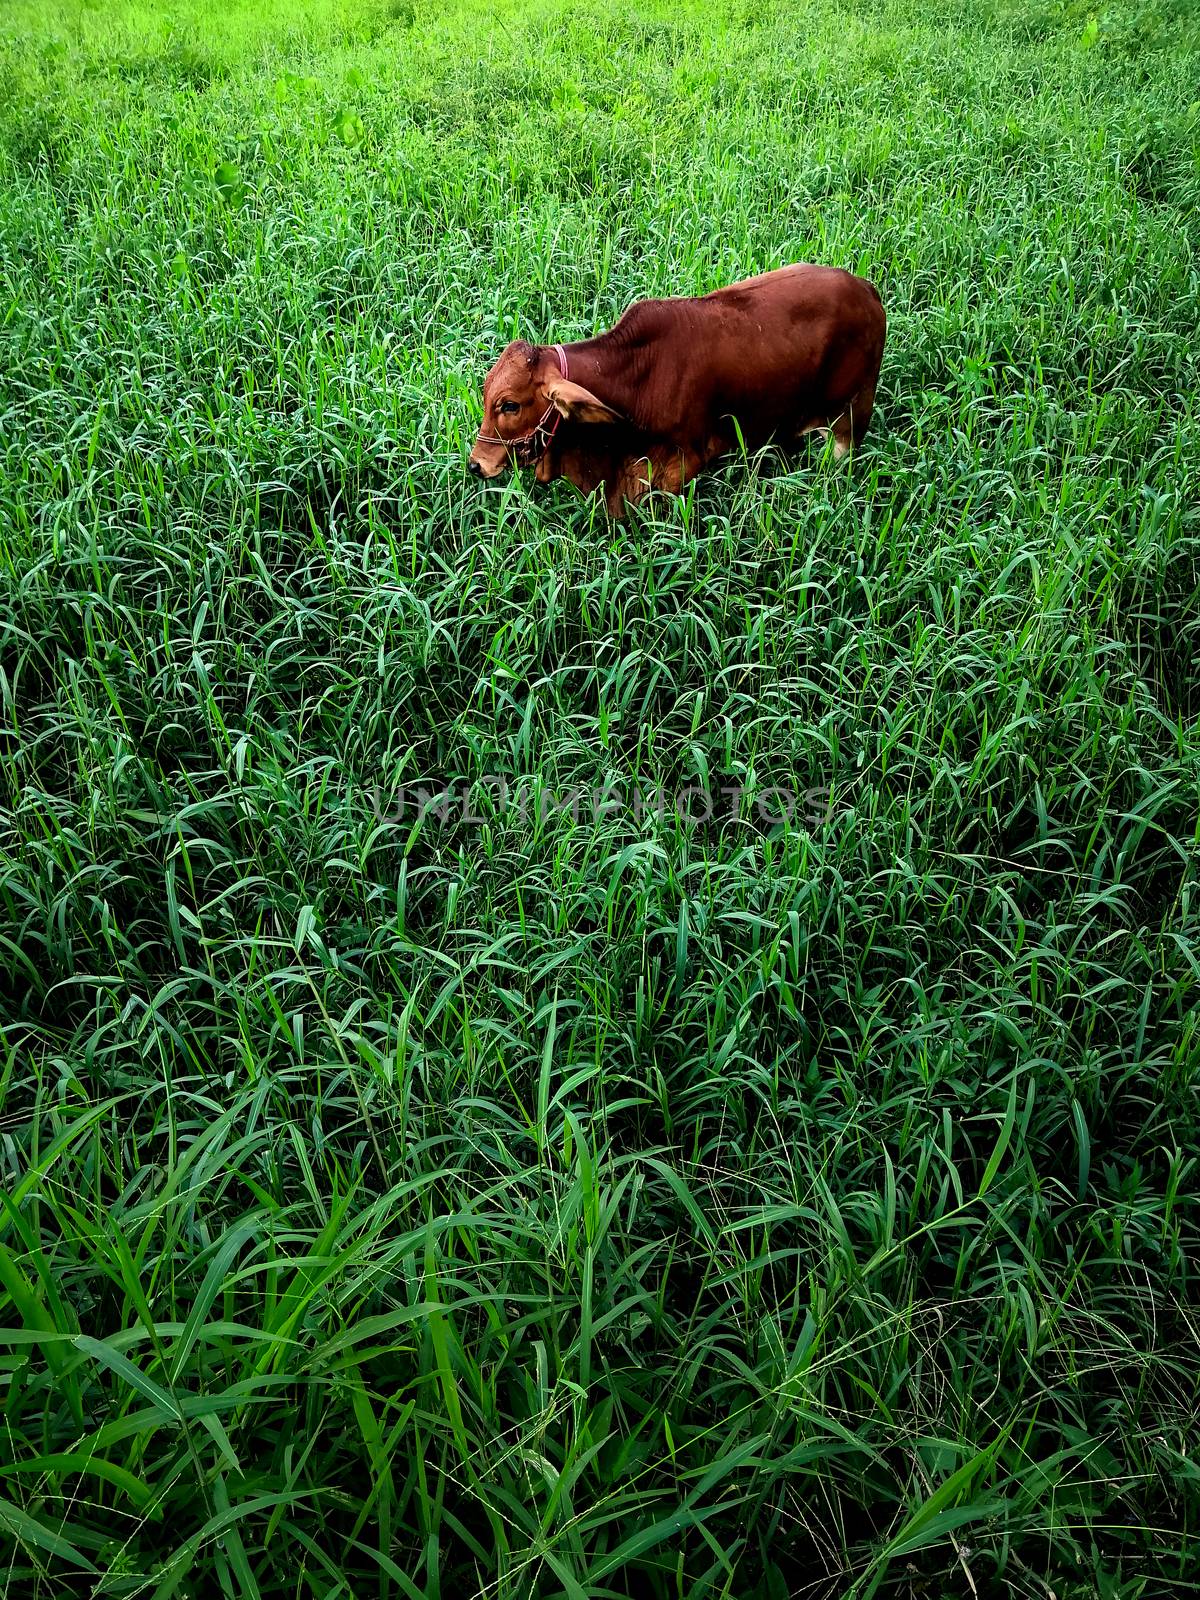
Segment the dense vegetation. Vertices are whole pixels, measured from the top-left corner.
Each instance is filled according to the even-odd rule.
[[[1186,0],[1087,9],[1040,0],[712,0],[626,6],[553,0],[173,5],[11,0],[0,16],[0,1072],[0,1587],[13,1597],[422,1597],[1136,1595],[1196,1592],[1200,893],[1197,870],[1200,544],[1200,31]],[[481,487],[463,473],[482,372],[508,337],[584,337],[642,295],[699,291],[794,258],[849,265],[879,284],[891,322],[877,422],[852,472],[821,450],[730,465],[619,527],[567,488]],[[471,801],[418,811],[412,796],[448,787]]]

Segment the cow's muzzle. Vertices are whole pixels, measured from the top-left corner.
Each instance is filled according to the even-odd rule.
[[[500,476],[510,463],[506,452],[493,449],[487,442],[478,441],[467,460],[467,470],[474,477],[481,480],[489,480]]]

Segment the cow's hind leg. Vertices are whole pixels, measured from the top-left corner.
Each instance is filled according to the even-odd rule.
[[[869,425],[873,409],[875,396],[875,381],[868,381],[851,400],[846,410],[832,423],[831,428],[835,443],[834,450],[835,459],[841,460],[854,448],[860,445]]]

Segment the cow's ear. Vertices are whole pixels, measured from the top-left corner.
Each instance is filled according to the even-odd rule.
[[[564,418],[577,421],[597,423],[612,423],[624,420],[620,414],[602,402],[588,390],[566,379],[559,379],[551,383],[546,391],[548,400]]]

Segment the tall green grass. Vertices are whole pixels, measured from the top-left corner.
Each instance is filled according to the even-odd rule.
[[[107,5],[11,0],[0,18],[0,954],[4,967],[0,1233],[0,1590],[18,1597],[414,1597],[1155,1596],[1197,1589],[1199,892],[1197,878],[1200,544],[1200,34],[1184,0],[1088,9],[1027,0],[651,3]],[[700,291],[795,258],[845,264],[879,284],[891,322],[877,422],[852,472],[820,451],[732,464],[618,527],[567,488],[481,487],[463,473],[482,372],[507,338],[585,336],[641,295]],[[620,794],[739,785],[738,814],[568,803],[609,783]],[[414,813],[408,796],[473,784],[475,817]],[[769,788],[807,797],[790,821],[763,817]],[[550,803],[501,805],[499,779]]]

